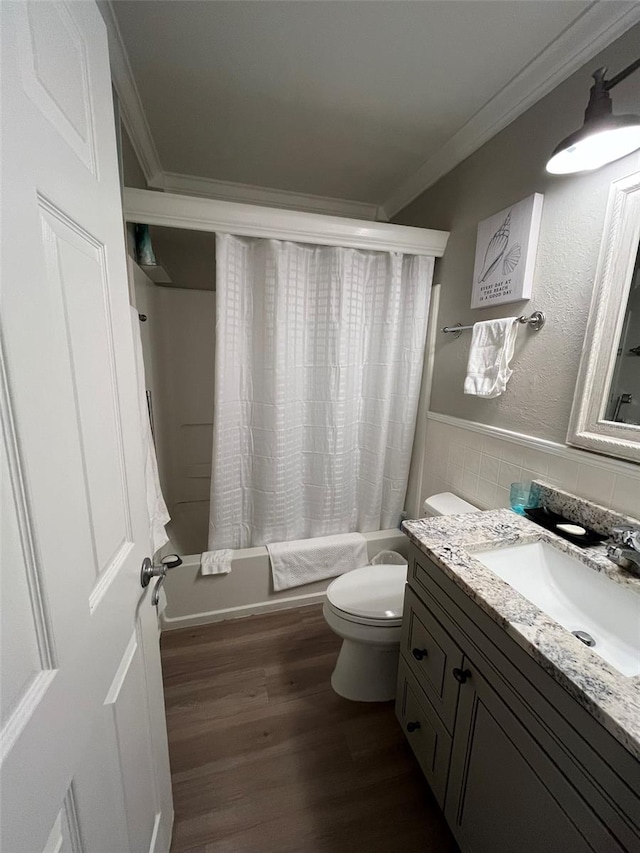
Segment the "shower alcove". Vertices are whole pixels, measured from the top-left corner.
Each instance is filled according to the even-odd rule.
[[[171,540],[161,551],[181,554],[183,565],[169,573],[166,586],[168,604],[162,618],[165,628],[176,628],[269,610],[296,606],[322,599],[328,580],[277,593],[273,591],[266,547],[236,549],[230,575],[201,576],[200,555],[207,547],[212,454],[216,304],[215,281],[215,234],[221,233],[368,250],[440,257],[446,245],[448,232],[408,227],[150,191],[124,188],[124,207],[127,224],[148,224],[158,265],[142,267],[129,257],[131,297],[140,315],[146,316],[141,328],[148,400],[150,404],[161,484],[171,517],[166,529]],[[414,515],[419,508],[423,430],[417,428],[406,506]],[[367,532],[369,559],[381,550],[391,549],[406,553],[405,537],[396,529]],[[434,332],[437,301],[432,295],[428,337]],[[426,407],[424,392],[421,406]]]

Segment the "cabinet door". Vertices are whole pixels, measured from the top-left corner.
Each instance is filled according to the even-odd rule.
[[[553,757],[545,753],[527,728],[527,709],[509,698],[509,708],[466,657],[465,668],[470,674],[460,691],[445,811],[448,822],[463,852],[490,853],[513,851],[520,853],[624,853],[620,846],[554,763]]]

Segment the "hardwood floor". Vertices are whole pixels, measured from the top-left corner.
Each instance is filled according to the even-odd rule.
[[[395,720],[392,703],[351,703],[335,695],[330,686],[330,677],[341,642],[326,626],[319,606],[315,606],[165,633],[161,643],[174,797],[176,812],[172,853],[416,853],[452,853],[458,849]]]

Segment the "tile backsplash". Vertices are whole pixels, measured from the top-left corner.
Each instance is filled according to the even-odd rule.
[[[636,519],[614,510],[609,507],[604,507],[596,503],[571,494],[561,489],[557,486],[552,486],[537,480],[536,484],[539,493],[541,505],[573,522],[584,526],[600,534],[609,535],[614,528],[633,524]]]
[[[636,518],[640,517],[640,466],[599,456],[562,445],[430,412],[428,423],[422,492],[424,497],[441,491],[451,491],[483,509],[509,507],[509,487],[512,482],[540,479],[574,494]]]

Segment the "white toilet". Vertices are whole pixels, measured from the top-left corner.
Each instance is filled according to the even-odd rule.
[[[349,700],[370,702],[391,700],[395,697],[405,585],[408,566],[379,564],[356,569],[341,575],[329,585],[323,611],[326,622],[343,642],[331,680],[332,688],[341,696]],[[477,512],[478,508],[447,491],[428,498],[422,506],[426,517]]]

